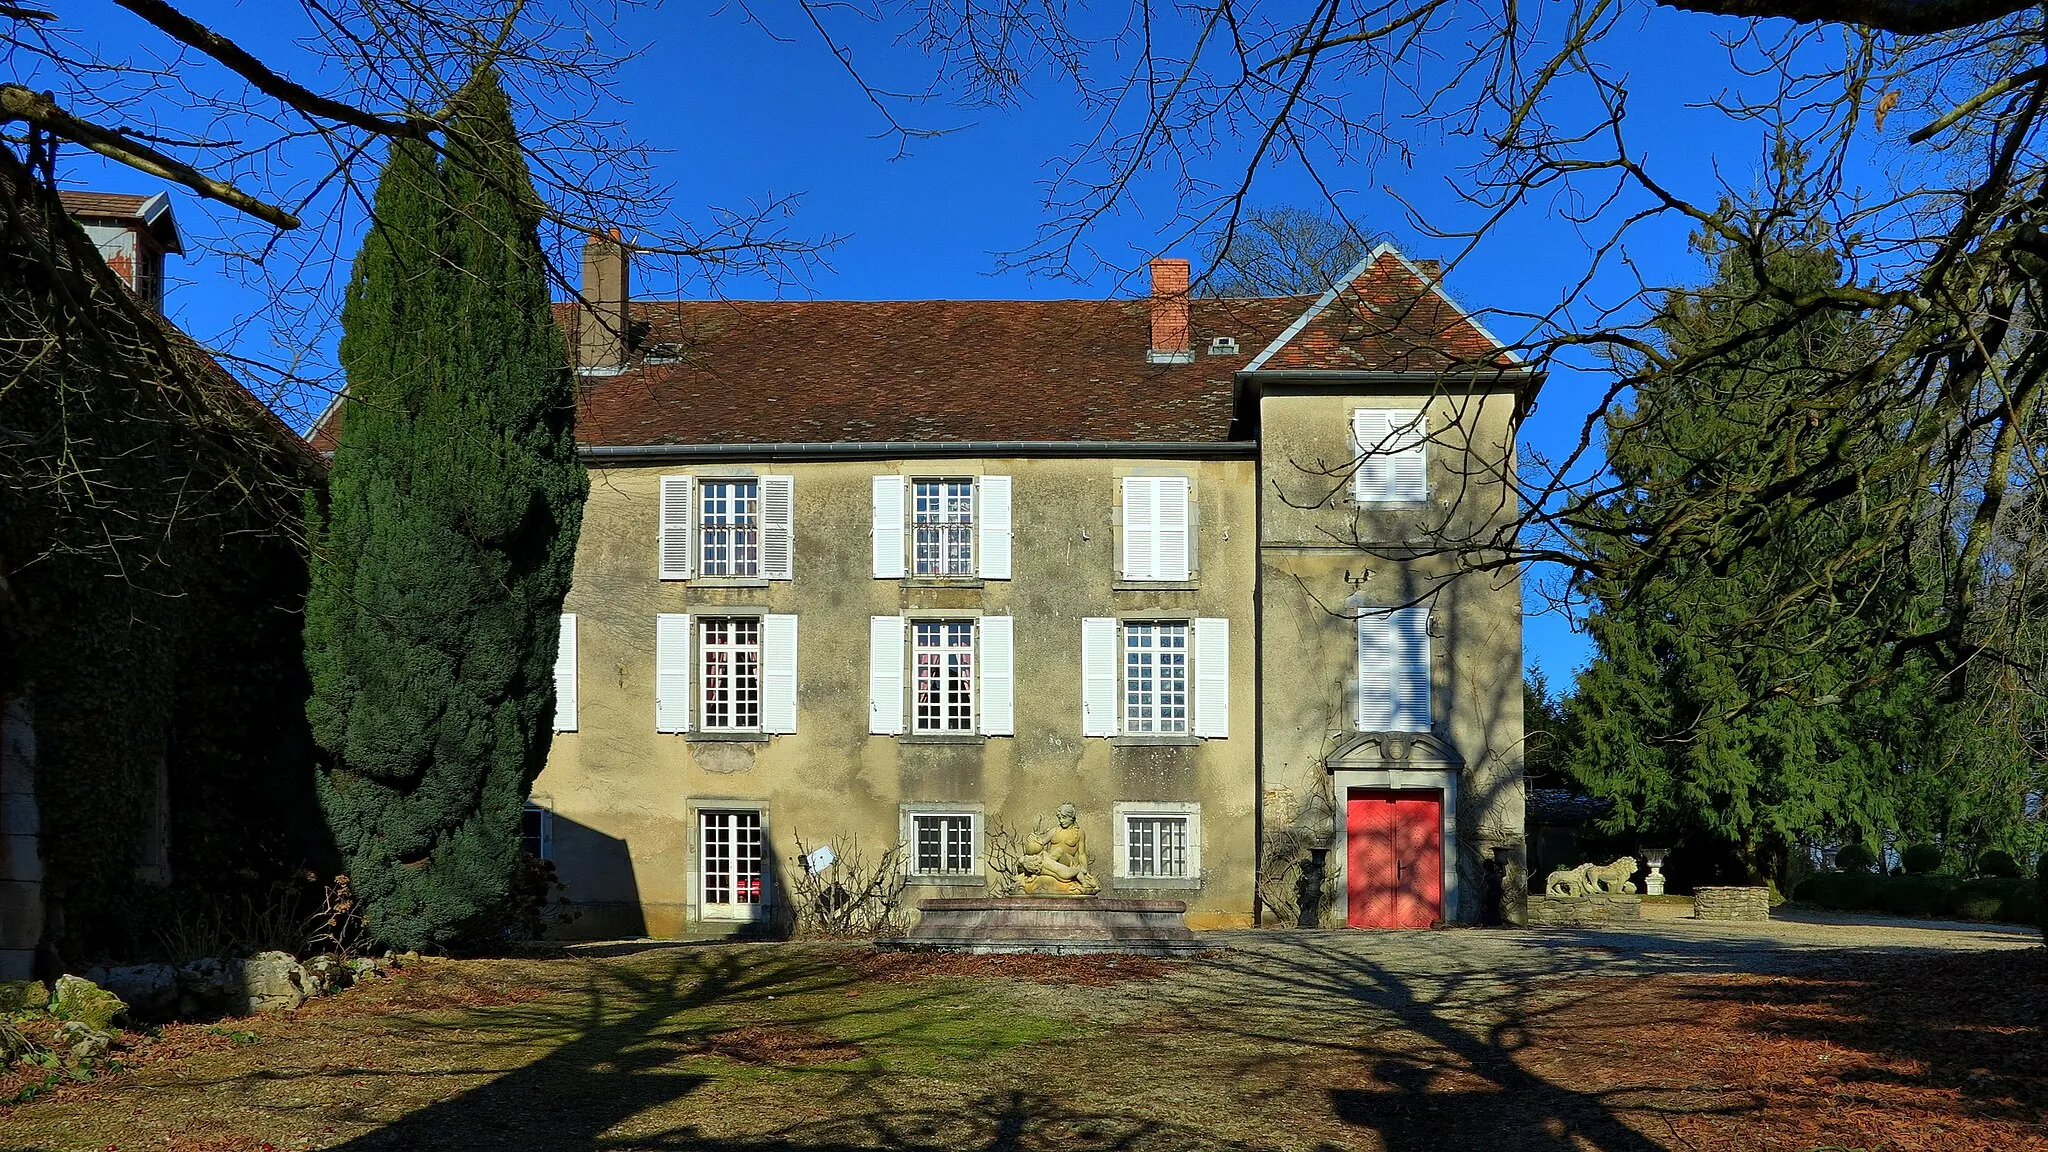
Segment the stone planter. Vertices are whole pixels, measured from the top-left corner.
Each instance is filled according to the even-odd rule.
[[[1765,887],[1724,887],[1698,887],[1694,894],[1695,918],[1699,920],[1760,922],[1769,920],[1769,889]]]

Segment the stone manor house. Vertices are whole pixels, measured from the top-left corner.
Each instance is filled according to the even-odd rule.
[[[1310,843],[1329,846],[1336,921],[1369,928],[1477,918],[1487,859],[1522,852],[1521,608],[1516,572],[1459,576],[1429,540],[1481,540],[1512,516],[1513,436],[1531,373],[1442,291],[1437,268],[1381,245],[1321,297],[1191,298],[1186,260],[1154,260],[1149,299],[1068,301],[720,302],[631,299],[627,249],[600,237],[585,249],[583,303],[560,306],[583,385],[578,430],[593,477],[559,651],[557,737],[527,814],[530,849],[553,860],[581,912],[575,934],[682,936],[779,921],[801,844],[874,856],[902,844],[910,898],[984,892],[987,838],[998,829],[1027,832],[1062,803],[1074,803],[1105,895],[1185,898],[1194,927],[1245,926]]]

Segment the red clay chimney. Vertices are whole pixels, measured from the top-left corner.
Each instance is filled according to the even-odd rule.
[[[1151,286],[1150,317],[1151,345],[1146,359],[1154,363],[1184,363],[1192,361],[1189,290],[1190,264],[1188,260],[1161,257],[1150,261]]]
[[[578,366],[585,369],[615,368],[625,365],[628,348],[628,304],[630,297],[630,252],[615,228],[607,235],[591,234],[583,251],[581,292],[585,305],[578,331]]]

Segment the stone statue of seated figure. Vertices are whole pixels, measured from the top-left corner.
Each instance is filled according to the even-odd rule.
[[[1057,811],[1058,827],[1049,833],[1032,835],[1025,840],[1025,854],[1018,859],[1016,866],[1021,894],[1035,896],[1087,896],[1099,893],[1100,884],[1090,871],[1083,833],[1077,825],[1076,808],[1071,804],[1064,804]]]

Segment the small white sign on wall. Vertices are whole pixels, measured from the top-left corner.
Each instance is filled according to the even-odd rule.
[[[829,868],[835,863],[837,858],[834,849],[828,845],[823,845],[802,857],[810,874],[818,874]]]

